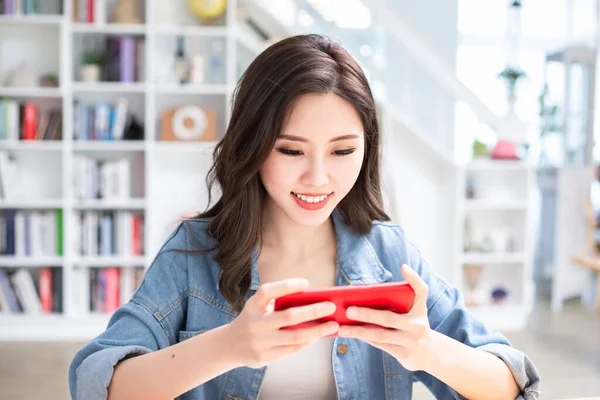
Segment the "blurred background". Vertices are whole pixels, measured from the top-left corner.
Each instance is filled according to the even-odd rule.
[[[128,301],[158,249],[182,217],[205,208],[207,199],[204,177],[210,165],[213,145],[224,135],[234,85],[254,57],[274,41],[298,33],[323,33],[341,42],[362,65],[376,98],[383,135],[383,179],[386,207],[438,274],[462,290],[468,305],[489,327],[500,331],[534,360],[542,375],[542,400],[600,396],[600,233],[600,183],[596,93],[599,5],[597,0],[267,0],[0,0],[0,399],[68,399],[67,370],[75,351],[104,329],[113,310]],[[432,399],[425,388],[417,384],[415,399]]]

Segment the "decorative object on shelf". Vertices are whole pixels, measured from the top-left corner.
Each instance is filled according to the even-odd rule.
[[[207,109],[197,105],[186,105],[167,110],[162,114],[161,133],[161,140],[168,141],[216,141],[216,113],[212,110]]]
[[[189,80],[190,70],[190,66],[186,55],[185,48],[185,38],[182,36],[177,36],[177,41],[175,57],[174,71],[178,81],[181,84],[187,83]]]
[[[102,53],[92,50],[84,52],[82,59],[82,64],[80,68],[80,77],[83,82],[99,82],[101,75],[101,66],[103,59]]]
[[[117,0],[115,5],[113,9],[112,23],[123,24],[141,24],[143,23],[138,13],[138,0]]]
[[[51,73],[47,73],[49,74],[42,75],[39,82],[41,87],[59,87],[59,79],[57,74]]]
[[[191,58],[189,76],[189,83],[196,84],[200,84],[204,83],[205,78],[204,69],[204,56],[196,55]]]
[[[473,156],[475,158],[485,158],[489,157],[489,151],[485,143],[482,142],[477,139],[473,142],[472,146]]]
[[[506,288],[502,287],[497,287],[492,290],[491,295],[492,299],[495,304],[501,304],[505,303],[508,296],[508,291]]]
[[[188,6],[189,8],[195,16],[197,18],[203,23],[210,24],[221,18],[225,14],[227,7],[227,0],[188,0]]]
[[[25,61],[22,61],[20,65],[9,73],[5,81],[4,85],[8,87],[34,87],[38,86],[37,78],[35,74]]]
[[[507,251],[509,245],[509,241],[511,236],[509,232],[508,232],[506,228],[495,228],[491,230],[490,235],[494,244],[495,251]]]
[[[225,62],[224,45],[223,41],[217,39],[211,41],[208,55],[208,60],[207,79],[209,83],[216,84],[221,84],[225,83]]]
[[[488,253],[491,253],[496,251],[496,246],[492,238],[488,233],[487,235],[485,235],[482,241],[479,246],[480,251]]]
[[[465,304],[469,307],[474,307],[482,305],[485,301],[485,293],[482,289],[481,284],[481,278],[483,271],[483,265],[477,264],[466,264],[464,267],[464,271],[466,279],[467,285],[467,290],[465,294]]]
[[[508,252],[517,252],[518,242],[516,238],[515,235],[511,234],[507,237],[505,250]]]
[[[144,140],[144,128],[142,124],[134,114],[131,114],[128,119],[123,138],[125,140],[132,140],[137,141]]]

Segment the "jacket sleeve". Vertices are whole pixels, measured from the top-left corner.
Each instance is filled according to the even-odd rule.
[[[432,272],[417,250],[413,248],[410,252],[411,265],[421,276],[430,288],[428,303],[428,316],[431,328],[468,346],[488,352],[502,359],[511,371],[520,390],[519,400],[536,400],[539,395],[540,376],[532,361],[522,352],[512,347],[508,340],[501,334],[490,330],[468,310],[459,291],[446,283]],[[419,371],[414,374],[418,380],[424,383],[437,398],[445,398],[450,395],[457,399],[464,398],[444,383],[424,371]]]
[[[178,305],[182,300],[181,294],[185,289],[186,273],[185,254],[167,250],[171,247],[185,248],[184,233],[185,229],[180,225],[167,241],[147,271],[141,284],[130,301],[118,309],[111,317],[107,329],[77,352],[69,368],[69,385],[72,398],[79,400],[98,400],[107,399],[109,386],[115,365],[122,360],[168,347],[176,342],[177,332],[183,321],[183,315]]]

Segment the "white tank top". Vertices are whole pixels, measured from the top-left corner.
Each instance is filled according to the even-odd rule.
[[[334,338],[324,338],[298,352],[267,365],[266,371],[258,398],[260,400],[303,400],[307,399],[314,400],[337,400],[337,392],[332,370],[332,349]]]

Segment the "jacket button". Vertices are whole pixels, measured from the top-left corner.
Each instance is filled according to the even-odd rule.
[[[343,344],[338,345],[337,349],[337,353],[341,355],[343,355],[347,353],[348,352],[348,348],[347,344],[341,343]]]

